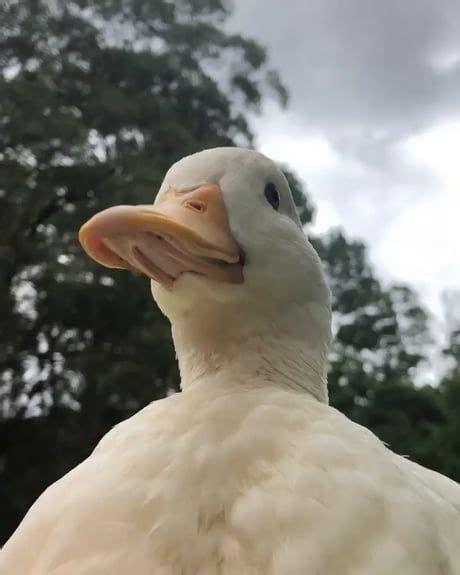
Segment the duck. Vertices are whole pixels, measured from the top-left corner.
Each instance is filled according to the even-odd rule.
[[[459,575],[460,571],[460,485],[393,452],[369,430],[357,424],[328,404],[327,363],[331,340],[331,299],[321,262],[303,230],[285,177],[273,161],[254,150],[232,147],[205,150],[179,160],[168,170],[153,204],[114,206],[94,215],[82,227],[78,236],[86,254],[103,266],[141,272],[150,280],[152,297],[169,320],[181,377],[181,392],[152,403],[108,432],[87,459],[44,491],[0,553],[1,575],[418,575]]]

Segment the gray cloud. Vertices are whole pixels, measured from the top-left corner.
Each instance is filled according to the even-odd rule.
[[[330,204],[347,230],[369,241],[374,259],[389,276],[412,281],[423,291],[440,290],[459,278],[457,262],[446,251],[447,239],[436,231],[429,234],[430,243],[423,252],[419,247],[426,239],[426,231],[437,225],[441,230],[458,204],[452,195],[446,196],[442,179],[431,162],[417,162],[402,152],[402,144],[410,138],[436,126],[460,120],[460,2],[456,0],[290,0],[234,0],[235,12],[229,24],[235,30],[260,40],[268,49],[271,62],[278,68],[291,94],[289,111],[280,119],[269,105],[262,118],[254,122],[260,147],[266,151],[277,150],[277,158],[290,163],[288,145],[282,150],[275,140],[279,137],[297,139],[296,162],[291,163],[309,185],[313,198],[320,205]],[[327,140],[338,160],[317,169],[303,159],[303,138],[318,137]],[[403,243],[405,234],[413,239],[418,232],[417,241]],[[430,272],[430,268],[439,264],[439,275]],[[431,264],[426,259],[427,249],[432,257]],[[441,154],[447,151],[445,141]]]
[[[358,176],[345,165],[334,173],[328,174],[321,192],[325,196],[333,195],[346,221],[363,195],[379,200],[385,195],[387,206],[376,205],[376,216],[391,218],[390,210],[431,193],[436,184],[434,175],[419,165],[412,164],[401,155],[398,144],[435,123],[460,116],[460,2],[456,0],[388,0],[384,2],[364,0],[236,0],[232,27],[258,39],[268,48],[271,61],[277,66],[291,93],[288,121],[298,131],[300,125],[308,133],[318,133],[326,138],[345,163],[350,161],[362,164],[368,174]]]
[[[237,0],[233,26],[261,39],[269,48],[272,61],[279,67],[292,95],[291,108],[309,127],[327,131],[338,147],[342,147],[342,133],[360,128],[362,133],[353,145],[366,146],[384,133],[386,141],[392,141],[437,119],[460,112],[460,62],[447,66],[449,56],[460,52],[460,3],[456,0],[437,2],[430,0],[389,0],[382,2],[363,0],[263,0]]]

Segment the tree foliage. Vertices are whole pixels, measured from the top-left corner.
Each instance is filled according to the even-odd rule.
[[[444,419],[443,424],[436,429],[436,447],[437,463],[436,467],[449,476],[460,479],[460,362],[460,323],[458,320],[453,323],[448,344],[445,350],[446,357],[450,360],[451,368],[441,382],[439,388],[441,399]],[[460,300],[456,303],[460,304]]]
[[[88,455],[98,440],[111,427],[149,402],[177,390],[178,377],[168,324],[152,304],[147,281],[137,276],[99,267],[83,256],[76,239],[77,228],[93,213],[112,204],[152,201],[166,169],[180,157],[210,146],[253,143],[245,111],[258,108],[264,95],[273,94],[284,104],[288,96],[276,72],[269,67],[264,48],[249,38],[225,32],[222,24],[230,10],[223,0],[3,0],[0,6],[2,25],[0,32],[0,334],[0,539],[5,539],[41,490]],[[396,450],[460,478],[457,409],[459,400],[458,341],[454,338],[449,349],[457,364],[438,389],[414,387],[413,376],[430,344],[425,315],[412,291],[402,285],[384,289],[369,266],[365,246],[338,233],[313,240],[326,266],[334,295],[336,341],[331,358],[330,385],[332,402],[355,420],[371,427]],[[314,209],[296,177],[286,169],[303,224],[312,220]]]
[[[442,460],[437,453],[437,433],[445,421],[439,390],[427,385],[415,386],[417,370],[427,357],[432,340],[428,327],[428,317],[420,305],[415,293],[407,286],[395,285],[385,289],[375,276],[368,260],[365,246],[360,242],[347,240],[343,233],[336,231],[325,237],[315,239],[314,244],[325,265],[333,295],[335,341],[330,358],[329,385],[331,403],[357,422],[371,429],[394,450],[403,455],[407,455],[426,466],[445,471]]]

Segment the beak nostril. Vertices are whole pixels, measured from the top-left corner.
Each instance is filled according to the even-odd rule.
[[[197,200],[187,200],[185,203],[185,207],[186,207],[194,211],[199,213],[203,213],[206,212],[207,208],[206,204],[204,202]]]

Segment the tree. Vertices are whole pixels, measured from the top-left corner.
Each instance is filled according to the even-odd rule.
[[[307,193],[302,184],[294,173],[286,166],[280,166],[288,182],[290,188],[300,221],[304,225],[311,223],[314,217],[315,210]]]
[[[223,0],[55,0],[3,1],[0,35],[0,258],[0,319],[3,327],[0,337],[1,478],[2,516],[0,537],[4,539],[43,488],[86,456],[106,430],[150,401],[177,389],[178,377],[167,323],[152,304],[146,279],[94,266],[82,253],[75,236],[79,226],[94,212],[116,203],[152,202],[166,169],[178,158],[200,149],[237,142],[251,145],[252,138],[243,110],[257,108],[264,93],[272,92],[284,103],[287,95],[275,72],[268,67],[264,48],[248,38],[224,32],[221,24],[229,12]]]
[[[377,279],[368,261],[365,245],[358,241],[349,241],[341,231],[335,231],[322,238],[314,238],[314,244],[324,263],[333,295],[335,341],[330,359],[330,368],[328,378],[331,403],[355,421],[371,429],[395,451],[429,467],[439,468],[440,463],[433,446],[438,429],[444,418],[438,391],[430,386],[418,386],[414,384],[417,369],[425,359],[432,342],[427,323],[427,316],[411,289],[403,285],[395,285],[385,289]]]
[[[460,351],[460,293],[451,293],[451,297],[446,298],[446,314],[450,329],[449,340],[444,352],[445,357],[450,365],[439,386],[440,399],[444,416],[443,424],[436,429],[436,440],[433,449],[437,457],[437,468],[443,473],[455,479],[460,482]]]

